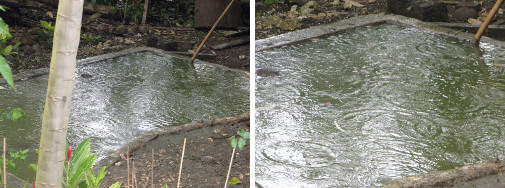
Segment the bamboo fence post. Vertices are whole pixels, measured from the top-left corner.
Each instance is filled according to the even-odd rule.
[[[131,187],[130,186],[130,172],[129,161],[130,163],[129,158],[129,147],[127,144],[127,149],[126,153],[127,157],[126,155],[127,165],[127,188]]]
[[[152,149],[152,154],[151,169],[151,188],[154,188],[154,181],[153,183],[154,175],[154,166],[153,168],[154,164],[154,149]]]
[[[177,187],[175,188],[179,188],[181,175],[183,163],[185,148],[186,142],[186,138],[184,138],[183,148],[182,151],[181,160],[179,172],[178,177]]]
[[[210,35],[216,27],[220,21],[224,16],[228,10],[231,6],[234,1],[235,0],[231,0],[231,1],[222,13],[213,26],[197,49],[193,55],[190,62],[193,64],[194,60],[202,47],[206,41],[209,37]]]
[[[503,4],[504,0],[497,0],[497,1],[488,15],[474,37],[473,41],[471,42],[475,44],[479,42],[483,33],[487,28],[490,22],[494,17],[501,6]]]
[[[7,173],[6,170],[6,138],[3,138],[3,180],[4,188],[7,188],[6,173]]]
[[[227,174],[224,188],[228,187],[227,186],[228,181],[232,165],[233,160],[236,147],[233,148],[233,149],[231,158],[229,167],[228,172]]]

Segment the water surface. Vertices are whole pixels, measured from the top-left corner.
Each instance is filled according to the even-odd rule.
[[[128,56],[117,58],[78,67],[73,94],[68,134],[69,143],[76,148],[78,143],[86,138],[91,138],[92,146],[92,152],[99,154],[99,158],[103,158],[109,153],[121,147],[126,143],[145,132],[163,127],[185,124],[193,121],[206,120],[237,115],[247,112],[249,107],[249,86],[248,79],[240,74],[205,64],[195,64],[196,70],[189,66],[188,61],[169,56],[163,57],[150,53],[139,53]],[[22,108],[26,112],[27,118],[14,123],[9,121],[0,122],[0,138],[7,137],[9,152],[27,148],[34,149],[39,147],[40,129],[48,78],[47,74],[38,77],[16,82],[17,93],[7,88],[0,90],[0,109]],[[33,177],[33,173],[28,170],[25,164],[19,161],[20,177]],[[27,162],[33,162],[37,160],[33,149]],[[90,78],[84,77],[91,74]]]
[[[477,50],[467,41],[393,25],[380,25],[324,38],[311,40],[298,44],[256,53],[257,69],[269,69],[279,71],[279,76],[256,77],[256,131],[256,182],[264,187],[345,187],[380,186],[394,179],[435,170],[444,170],[464,165],[486,161],[494,157],[505,158],[505,75],[502,69],[490,65],[505,62],[505,49],[483,43]],[[485,51],[481,57],[477,57],[476,50]]]

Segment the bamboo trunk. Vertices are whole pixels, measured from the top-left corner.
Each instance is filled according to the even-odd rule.
[[[71,100],[74,82],[76,66],[76,56],[79,43],[83,6],[83,1],[79,0],[65,0],[59,2],[56,21],[50,67],[48,86],[43,115],[40,146],[39,150],[38,167],[36,178],[36,187],[62,187],[63,168],[65,160],[66,137],[70,111]]]

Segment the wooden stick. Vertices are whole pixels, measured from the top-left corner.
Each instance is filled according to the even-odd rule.
[[[130,163],[129,158],[129,145],[127,145],[127,151],[126,153],[127,157],[126,155],[127,165],[127,186],[125,187],[129,188],[130,186],[130,172],[129,161]]]
[[[231,0],[231,2],[229,4],[222,13],[213,26],[197,49],[193,55],[190,62],[193,63],[200,50],[206,41],[209,37],[210,35],[216,27],[220,21],[224,16],[228,10],[231,6],[234,1],[235,0]]]
[[[151,166],[151,188],[154,188],[154,181],[153,183],[154,175],[154,167],[153,169],[154,163],[154,149],[152,149],[152,159],[151,163],[152,161]]]
[[[145,0],[144,5],[144,12],[143,12],[141,24],[144,25],[146,21],[146,19],[148,8],[148,4],[149,0]]]
[[[184,155],[186,142],[186,138],[184,138],[184,140],[182,152],[180,167],[178,177],[177,187],[175,188],[179,188],[181,175],[182,170],[183,162]]]
[[[134,163],[133,161],[132,166],[133,164],[132,169],[132,180],[133,178],[132,182],[133,180],[132,184],[134,188],[138,188],[137,180],[136,175],[135,161]]]
[[[3,180],[4,188],[7,188],[6,173],[7,173],[6,170],[6,138],[3,138]]]
[[[477,32],[472,41],[473,44],[479,43],[480,40],[483,33],[487,28],[490,22],[494,17],[501,6],[503,4],[504,0],[498,0],[495,4],[490,12]]]
[[[235,151],[236,148],[233,148],[232,154],[229,166],[228,172],[227,174],[224,188],[228,187],[227,186],[228,181],[230,173],[233,160]]]

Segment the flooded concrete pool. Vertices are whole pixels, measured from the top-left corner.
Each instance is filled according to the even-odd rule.
[[[76,75],[68,134],[68,139],[71,145],[76,147],[78,143],[86,138],[91,138],[93,152],[101,158],[146,132],[163,127],[181,125],[190,122],[239,115],[249,110],[249,81],[247,73],[233,70],[199,61],[195,61],[195,69],[189,63],[189,59],[171,55],[160,50],[139,48],[118,53],[120,56],[113,55],[103,56],[97,59],[85,60],[79,63]],[[16,122],[2,121],[0,127],[0,137],[7,137],[8,151],[15,151],[28,148],[33,149],[38,148],[40,137],[40,128],[48,77],[47,73],[37,77],[16,81],[17,93],[9,88],[0,90],[0,109],[22,108],[26,112],[27,118]],[[24,164],[17,164],[20,171],[19,176],[25,178],[35,176]],[[26,162],[36,162],[36,153],[32,149]]]
[[[274,71],[274,75],[256,76],[256,184],[262,187],[355,187],[381,186],[394,179],[435,170],[442,170],[485,161],[494,157],[505,158],[505,76],[503,68],[496,68],[505,62],[505,48],[484,41],[477,49],[466,40],[445,35],[438,29],[428,29],[398,26],[417,22],[410,19],[403,20],[393,17],[389,24],[362,27],[358,25],[371,25],[383,21],[360,23],[355,21],[359,19],[343,22],[350,25],[346,28],[333,30],[329,27],[318,35],[300,33],[286,35],[257,42],[256,69]],[[325,33],[356,29],[349,32],[331,35]]]

